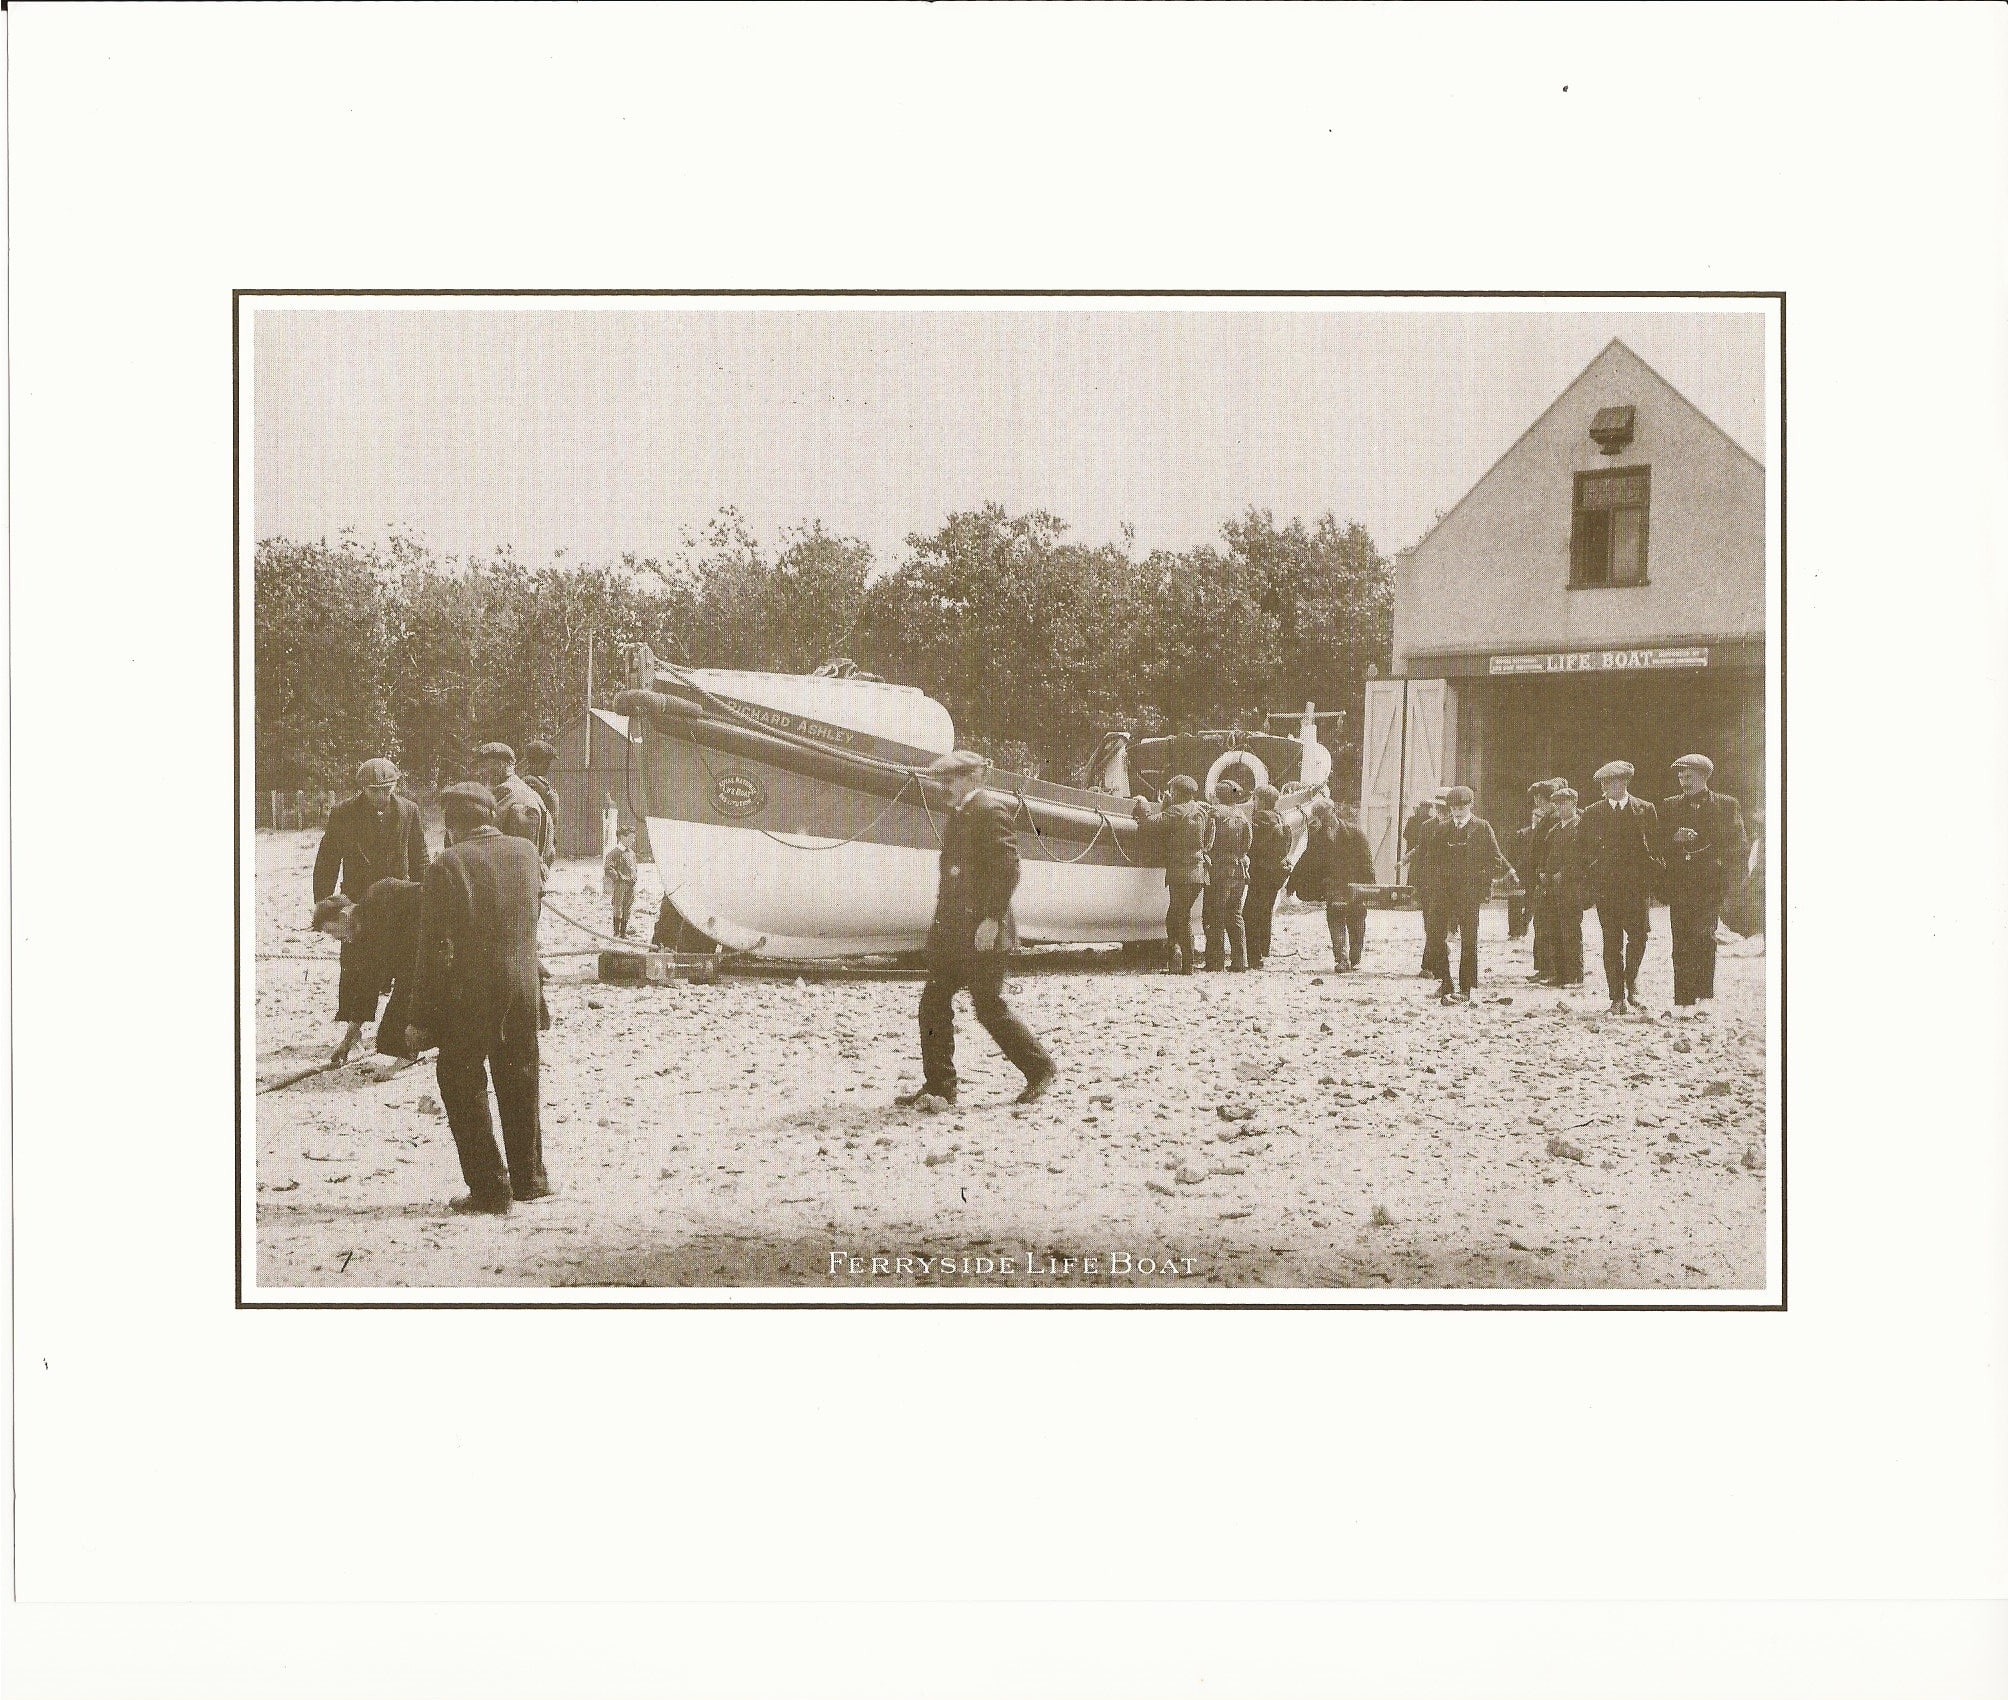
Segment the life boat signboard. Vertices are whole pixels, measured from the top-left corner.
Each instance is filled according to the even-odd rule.
[[[742,818],[758,813],[766,807],[768,799],[764,788],[752,775],[738,771],[727,771],[715,777],[711,792],[712,807],[720,814],[729,818]]]
[[[1709,651],[1706,646],[1604,650],[1539,654],[1495,655],[1489,658],[1489,673],[1495,676],[1506,675],[1633,671],[1708,667]]]

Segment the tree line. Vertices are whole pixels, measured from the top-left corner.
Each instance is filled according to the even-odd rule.
[[[1065,522],[1043,511],[1012,516],[993,503],[908,538],[905,558],[881,571],[868,544],[807,522],[766,549],[735,510],[723,510],[669,560],[624,556],[613,564],[525,564],[505,549],[486,559],[443,558],[408,536],[385,542],[260,540],[255,553],[255,783],[260,790],[345,789],[361,757],[389,753],[421,788],[463,776],[478,742],[551,737],[586,704],[589,646],[594,706],[610,707],[634,644],[685,665],[804,672],[840,655],[889,680],[920,686],[952,712],[960,739],[1016,771],[1072,778],[1104,731],[1123,726],[1145,735],[1262,724],[1262,711],[1317,704],[1349,711],[1344,736],[1331,737],[1341,777],[1356,769],[1358,715],[1370,667],[1388,667],[1393,574],[1363,526],[1326,515],[1309,524],[1252,509],[1222,525],[1217,540],[1189,550],[1137,553],[1130,539],[1093,547],[1069,540]]]

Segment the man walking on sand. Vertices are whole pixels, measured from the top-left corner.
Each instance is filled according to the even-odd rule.
[[[379,880],[419,881],[427,866],[428,852],[418,807],[397,793],[400,772],[387,757],[366,759],[356,771],[357,793],[332,809],[315,860],[311,884],[316,909],[339,892],[359,904]],[[349,938],[343,938],[335,1017],[348,1027],[332,1058],[337,1067],[346,1060],[365,1022],[374,1018],[379,989],[375,962]]]
[[[449,1207],[459,1213],[498,1214],[551,1193],[543,1161],[540,1122],[539,980],[536,947],[543,875],[532,844],[497,830],[493,795],[480,785],[459,784],[442,793],[448,846],[427,870],[422,886],[419,947],[407,1055],[438,1044],[437,1083],[469,1192]],[[496,1148],[489,1106],[491,1077],[504,1150]]]
[[[944,794],[949,808],[942,826],[936,910],[926,945],[928,976],[918,1004],[923,1081],[919,1089],[895,1098],[896,1105],[941,1109],[957,1102],[958,1080],[954,1066],[954,1000],[958,989],[969,989],[977,1020],[1026,1079],[1016,1102],[1030,1104],[1044,1096],[1058,1071],[1044,1046],[1005,1001],[1002,991],[1007,958],[1018,942],[1011,903],[1020,875],[1019,855],[1008,805],[983,788],[988,759],[963,749],[938,758],[927,768],[928,780]]]
[[[1596,908],[1603,937],[1602,954],[1612,1015],[1645,1011],[1637,996],[1637,979],[1648,937],[1650,899],[1663,870],[1657,847],[1659,832],[1656,809],[1651,804],[1628,794],[1635,768],[1627,761],[1613,761],[1599,768],[1595,775],[1604,795],[1583,814],[1578,843],[1585,884]]]
[[[1446,795],[1449,814],[1431,839],[1432,872],[1438,883],[1438,901],[1450,927],[1460,931],[1460,959],[1455,993],[1450,979],[1446,943],[1440,993],[1442,1001],[1468,1003],[1478,981],[1480,915],[1495,878],[1515,875],[1500,848],[1491,824],[1473,812],[1474,793],[1468,786],[1451,786]]]

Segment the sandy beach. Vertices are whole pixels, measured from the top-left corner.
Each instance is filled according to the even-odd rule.
[[[388,1059],[368,1058],[247,1102],[246,1143],[255,1160],[257,1277],[262,1288],[680,1287],[1158,1289],[1204,1288],[1754,1288],[1765,1281],[1764,957],[1755,945],[1725,946],[1707,1019],[1673,1022],[1662,910],[1640,987],[1657,1018],[1608,1018],[1592,914],[1584,925],[1592,986],[1567,992],[1529,985],[1529,944],[1506,941],[1503,903],[1484,914],[1484,981],[1472,1006],[1443,1008],[1418,977],[1419,918],[1375,912],[1361,972],[1334,975],[1321,911],[1283,909],[1265,971],[1177,978],[1107,966],[1016,975],[1010,996],[1057,1057],[1062,1078],[1042,1104],[1013,1107],[1019,1081],[962,1005],[957,1016],[961,1106],[934,1116],[890,1105],[919,1079],[914,981],[600,984],[591,939],[559,915],[606,927],[597,863],[566,862],[553,871],[544,924],[554,1025],[543,1048],[544,1145],[556,1196],[499,1218],[457,1218],[444,1207],[463,1187],[429,1061],[380,1078]],[[336,1040],[334,945],[306,929],[314,833],[257,834],[255,1015],[248,1034],[261,1084],[322,1061]],[[636,931],[658,899],[653,867],[644,865]]]

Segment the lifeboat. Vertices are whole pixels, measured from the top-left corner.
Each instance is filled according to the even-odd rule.
[[[689,928],[727,951],[790,959],[908,953],[923,947],[933,912],[945,798],[923,770],[956,743],[947,709],[917,689],[861,675],[842,662],[806,675],[671,667],[643,649],[635,657],[636,684],[616,700],[640,737],[630,746],[629,805],[645,825],[666,898]],[[1119,731],[1102,740],[1088,786],[1061,785],[993,768],[985,784],[1012,804],[1022,870],[1013,910],[1024,944],[1137,943],[1163,938],[1165,878],[1132,814],[1131,739]],[[1298,739],[1241,738],[1271,748],[1222,749],[1207,766],[1210,781],[1288,766],[1283,813],[1300,849],[1309,804],[1329,776],[1330,758],[1308,710]],[[1153,755],[1170,740],[1137,745]]]

